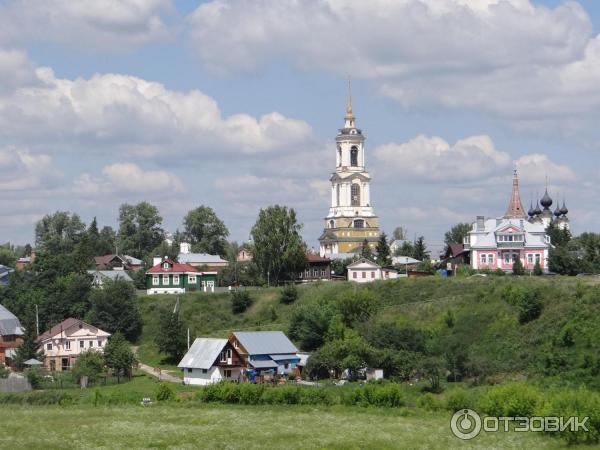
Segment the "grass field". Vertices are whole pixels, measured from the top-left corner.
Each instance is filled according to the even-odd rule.
[[[47,406],[30,407],[20,406],[2,407],[0,415],[3,431],[0,435],[0,448],[13,449],[91,449],[95,448],[114,449],[160,448],[253,449],[271,448],[384,449],[398,448],[407,449],[554,449],[565,448],[562,442],[533,433],[497,433],[483,434],[471,441],[460,441],[451,434],[449,427],[449,414],[435,413],[410,416],[408,411],[370,408],[320,408],[296,406],[239,406],[182,404],[173,406],[160,405],[147,407],[137,406],[101,407],[73,406],[69,407]]]

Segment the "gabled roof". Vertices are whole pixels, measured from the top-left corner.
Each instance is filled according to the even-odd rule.
[[[125,271],[119,270],[88,270],[87,273],[91,275],[97,275],[103,278],[107,278],[113,280],[121,279],[129,282],[133,282],[130,276]]]
[[[220,263],[220,264],[228,262],[223,259],[218,255],[213,255],[205,253],[179,253],[178,258],[179,263],[185,264],[194,263],[202,263],[211,264]]]
[[[7,309],[4,306],[0,305],[0,336],[17,335],[21,335],[25,332],[22,327],[18,318]]]
[[[380,266],[374,262],[369,260],[365,258],[361,258],[346,267],[351,269],[362,265],[367,265],[365,266],[376,268],[380,268]]]
[[[233,335],[250,355],[264,355],[295,353],[299,351],[296,347],[282,331],[265,331],[247,332],[237,331],[232,333]]]
[[[227,343],[228,339],[202,338],[196,338],[191,346],[178,365],[181,368],[191,368],[208,369],[212,367],[217,358]]]
[[[75,325],[81,324],[96,329],[100,332],[110,335],[110,334],[98,328],[79,319],[72,318],[68,318],[60,323],[52,327],[48,330],[38,336],[37,341],[40,342],[53,337],[71,328]]]
[[[307,252],[306,254],[308,262],[311,263],[320,263],[318,262],[327,263],[332,261],[329,258],[320,256],[320,255]]]
[[[146,273],[158,273],[156,274],[165,273],[186,273],[191,272],[200,273],[200,271],[194,267],[188,264],[184,264],[178,263],[170,259],[165,259],[158,264],[149,269]],[[166,270],[163,266],[165,262],[169,263],[170,267]]]

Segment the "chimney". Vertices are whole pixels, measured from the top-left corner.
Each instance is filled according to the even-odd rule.
[[[484,216],[477,216],[476,221],[476,231],[484,231],[485,225],[484,226],[485,218]]]
[[[153,267],[161,263],[162,262],[162,258],[159,256],[154,256],[153,259]]]
[[[180,253],[187,254],[189,254],[191,251],[191,244],[187,242],[184,242],[180,243]]]

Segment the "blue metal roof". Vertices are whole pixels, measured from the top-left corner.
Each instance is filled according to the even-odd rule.
[[[257,355],[294,354],[299,351],[282,331],[266,331],[246,332],[238,331],[232,333],[235,337],[246,350],[249,355]]]

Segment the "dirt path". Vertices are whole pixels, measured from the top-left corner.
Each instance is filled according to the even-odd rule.
[[[159,368],[155,368],[145,364],[141,362],[138,363],[138,368],[143,371],[151,375],[157,377],[161,381],[167,381],[182,384],[183,380],[170,374],[169,371],[163,370]],[[136,346],[131,346],[133,353],[137,355],[137,351],[138,347]]]

